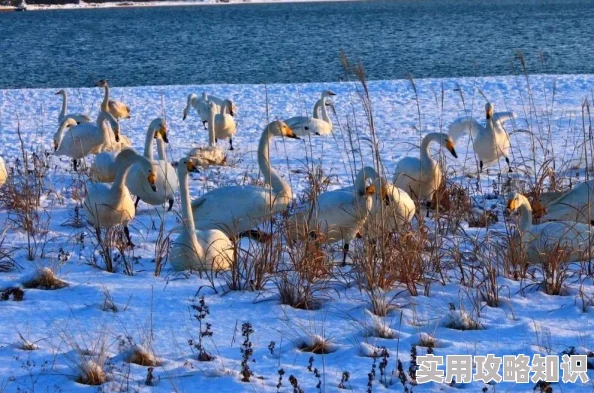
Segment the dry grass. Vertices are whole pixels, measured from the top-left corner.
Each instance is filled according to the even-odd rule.
[[[47,290],[55,290],[63,288],[69,285],[65,281],[60,280],[52,270],[46,267],[39,269],[21,284],[26,288],[31,288]]]
[[[6,301],[10,300],[11,296],[13,301],[22,301],[24,297],[24,292],[21,288],[17,287],[11,287],[13,288],[8,288],[1,290],[0,291],[0,300],[2,301]]]
[[[126,362],[148,367],[153,367],[161,365],[161,363],[154,354],[142,346],[138,345],[133,345],[128,351],[126,358]]]

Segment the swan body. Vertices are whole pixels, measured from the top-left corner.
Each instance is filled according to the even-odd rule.
[[[212,229],[220,229],[230,236],[250,230],[266,219],[279,212],[284,211],[293,199],[291,187],[272,167],[269,161],[269,144],[271,139],[276,136],[299,139],[283,121],[275,121],[267,125],[261,136],[258,151],[258,159],[259,167],[267,184],[272,187],[244,186],[231,186],[221,187],[207,193],[193,202],[192,206],[196,227],[201,230]]]
[[[440,133],[429,133],[423,138],[420,149],[420,157],[406,157],[402,159],[397,163],[393,179],[393,185],[406,192],[413,198],[420,200],[424,199],[429,201],[435,192],[439,187],[443,179],[442,171],[437,161],[430,156],[429,149],[431,142],[436,142],[445,147],[456,159],[457,157],[452,138],[446,134]]]
[[[97,82],[96,86],[105,88],[105,92],[104,99],[101,104],[101,110],[107,112],[111,113],[116,119],[130,119],[130,111],[129,107],[122,102],[110,99],[110,88],[108,84],[107,80],[103,79]]]
[[[78,124],[91,122],[92,120],[88,115],[77,113],[73,113],[71,114],[67,113],[67,92],[62,89],[55,94],[58,95],[62,95],[63,98],[61,110],[58,117],[58,122],[61,123],[67,118],[71,118]]]
[[[77,125],[76,121],[70,118],[65,119],[54,136],[54,147],[56,156],[67,156],[74,160],[76,170],[77,165],[76,161],[90,154],[98,153],[106,141],[110,138],[112,133],[117,141],[119,138],[119,125],[113,116],[106,112],[101,112],[98,117],[96,123],[85,123]],[[107,122],[111,123],[111,129],[107,123]],[[66,130],[69,126],[70,130]]]
[[[191,108],[194,108],[198,114],[202,122],[205,129],[207,124],[209,120],[209,112],[210,110],[209,105],[211,102],[215,104],[215,113],[219,113],[220,109],[223,104],[225,100],[221,98],[203,92],[200,98],[194,93],[188,95],[186,107],[184,108],[182,120],[185,120],[188,115]],[[237,108],[233,102],[231,108],[232,113],[237,112]]]
[[[225,270],[229,268],[233,260],[233,254],[234,246],[228,236],[218,229],[200,230],[195,230],[194,218],[190,203],[190,197],[188,183],[188,172],[195,171],[195,166],[189,158],[184,158],[178,163],[177,172],[180,189],[183,222],[181,232],[173,242],[170,257],[170,262],[173,269],[177,271],[189,270],[198,271],[210,270],[215,271]]]
[[[327,111],[327,98],[336,94],[330,91],[323,91],[320,98],[314,107],[313,115],[312,117],[304,116],[297,116],[285,120],[285,123],[299,136],[304,136],[313,134],[318,135],[329,135],[332,131],[333,125]],[[320,111],[321,113],[321,119],[320,116]]]
[[[148,182],[156,191],[155,182],[155,177],[151,162],[147,159],[139,155],[132,149],[125,149],[117,156],[116,163],[118,170],[114,181],[111,186],[101,183],[87,184],[87,195],[83,204],[86,217],[99,233],[99,228],[105,228],[119,225],[123,225],[130,245],[131,243],[128,227],[129,222],[135,217],[135,206],[129,191],[126,185],[126,179],[132,166],[137,166],[141,168],[144,175]]]
[[[4,160],[1,156],[0,158],[0,187],[5,184],[8,178],[8,173],[5,164]]]
[[[501,156],[505,157],[510,172],[512,172],[509,159],[510,144],[509,137],[503,126],[504,122],[517,117],[513,112],[502,112],[494,113],[494,106],[490,103],[485,104],[486,126],[481,125],[477,120],[472,117],[462,117],[457,119],[449,125],[448,130],[449,135],[456,141],[469,130],[473,141],[473,149],[479,159],[480,172],[485,165],[489,165],[497,162]]]
[[[577,185],[572,189],[558,196],[554,200],[544,203],[546,212],[542,219],[543,221],[564,220],[568,220],[591,224],[594,222],[594,180],[581,183]]]
[[[210,102],[209,105],[208,125],[209,139],[209,146],[205,148],[196,148],[191,150],[188,155],[188,158],[191,158],[195,165],[203,167],[207,167],[211,165],[226,165],[226,154],[216,146],[216,140],[214,119],[216,114],[217,106],[214,102]]]
[[[514,193],[509,196],[507,206],[511,211],[520,210],[520,220],[518,228],[522,249],[527,255],[530,262],[546,261],[547,257],[556,251],[560,251],[565,262],[569,262],[590,259],[594,251],[594,239],[592,235],[592,229],[590,225],[574,221],[552,221],[536,225],[532,225],[532,210],[528,198],[518,193]]]
[[[325,243],[343,242],[343,265],[346,261],[350,242],[354,239],[367,218],[373,206],[372,196],[375,192],[375,185],[367,185],[367,180],[371,179],[375,171],[370,167],[365,167],[357,173],[354,190],[342,189],[321,193],[313,205],[308,204],[297,209],[290,218],[288,224],[288,232],[292,240],[303,240],[312,234],[321,234]]]
[[[234,119],[233,104],[230,100],[225,100],[220,107],[220,113],[213,116],[213,106],[210,107],[209,118],[209,123],[214,122],[215,136],[215,142],[219,139],[229,139],[230,146],[230,150],[234,150],[232,143],[232,139],[236,132],[236,124]]]
[[[179,188],[178,178],[175,169],[166,159],[164,145],[161,145],[159,149],[159,159],[155,161],[153,153],[153,139],[160,139],[164,142],[168,142],[167,135],[167,127],[164,119],[158,118],[152,121],[149,126],[146,134],[144,155],[153,165],[153,169],[156,177],[155,181],[156,191],[153,189],[153,185],[148,183],[143,166],[135,165],[131,168],[126,184],[132,194],[136,196],[141,200],[151,205],[161,205],[169,201],[169,211],[173,207],[174,193]]]
[[[110,183],[114,181],[117,170],[116,161],[117,156],[120,152],[103,152],[96,155],[90,169],[90,175],[91,179],[97,182],[106,183]]]

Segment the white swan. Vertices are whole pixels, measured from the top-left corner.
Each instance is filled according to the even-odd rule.
[[[130,111],[128,106],[123,103],[119,101],[114,100],[110,100],[110,89],[107,80],[103,79],[96,83],[96,87],[102,87],[105,89],[105,93],[104,98],[101,104],[101,110],[112,114],[118,120],[123,118],[128,119],[130,118]]]
[[[232,262],[234,246],[230,239],[221,230],[213,229],[196,231],[193,213],[191,208],[188,181],[188,173],[197,170],[191,159],[183,158],[178,162],[177,175],[179,179],[183,225],[180,235],[173,241],[171,253],[169,258],[172,268],[177,271],[187,270],[202,271],[208,270],[217,271],[228,269]]]
[[[494,113],[494,107],[490,102],[485,105],[486,126],[482,126],[477,120],[470,116],[459,118],[449,125],[448,132],[455,142],[469,130],[473,141],[473,149],[479,159],[479,169],[482,173],[483,166],[497,162],[501,156],[504,156],[510,172],[512,172],[509,156],[510,144],[509,137],[503,126],[504,121],[516,118],[516,115],[512,112],[502,112]]]
[[[155,176],[151,162],[144,157],[139,155],[132,149],[125,149],[117,156],[116,163],[118,169],[115,180],[111,186],[99,183],[91,184],[87,184],[87,195],[84,201],[84,208],[86,216],[89,221],[96,230],[99,237],[101,228],[111,227],[119,225],[123,225],[129,244],[133,246],[130,236],[128,225],[131,220],[135,217],[135,210],[134,203],[126,185],[126,179],[132,166],[136,166],[140,168],[147,182],[155,191]]]
[[[536,225],[532,225],[532,210],[528,198],[518,193],[512,193],[508,198],[507,208],[512,211],[520,209],[520,218],[518,229],[522,247],[522,251],[526,253],[530,262],[545,261],[552,253],[561,252],[560,257],[566,262],[590,259],[594,253],[594,239],[592,235],[592,229],[590,225],[574,221],[553,221]]]
[[[375,184],[367,185],[368,180],[372,180],[377,174],[373,168],[365,167],[358,172],[355,182],[354,189],[340,189],[321,193],[313,204],[313,209],[311,203],[298,208],[287,223],[289,236],[294,240],[303,240],[308,236],[322,234],[322,241],[328,243],[343,242],[343,266],[346,262],[346,257],[348,253],[350,243],[364,224],[373,206],[372,196],[376,193]]]
[[[313,113],[313,117],[303,116],[297,116],[285,120],[285,123],[299,136],[305,136],[310,134],[321,135],[327,135],[331,133],[333,125],[327,111],[327,98],[336,94],[331,91],[326,90],[321,93],[321,97],[314,107]],[[319,117],[319,110],[321,113],[321,120]]]
[[[97,118],[96,123],[85,123],[77,125],[76,121],[70,118],[65,119],[54,136],[54,143],[55,155],[60,156],[67,156],[73,159],[75,172],[77,169],[77,160],[91,154],[98,153],[105,142],[109,138],[111,133],[113,133],[116,141],[119,141],[119,134],[120,130],[119,125],[113,116],[106,112],[101,112]],[[67,126],[71,128],[66,132]],[[107,123],[111,123],[111,128]]]
[[[151,205],[161,205],[168,201],[169,204],[168,212],[172,208],[174,201],[174,194],[179,186],[177,175],[175,170],[172,165],[168,162],[166,156],[159,157],[159,160],[154,160],[153,147],[153,139],[162,138],[164,142],[168,142],[167,133],[167,128],[165,120],[161,118],[157,118],[151,122],[146,133],[144,155],[153,164],[156,177],[155,183],[156,187],[156,192],[154,192],[152,185],[147,182],[142,166],[133,166],[130,171],[126,184],[132,194],[137,197],[136,204],[141,200]],[[161,156],[165,154],[164,149],[160,151]]]
[[[8,178],[8,173],[5,164],[4,160],[1,156],[0,158],[0,187],[5,184]]]
[[[371,179],[375,187],[375,194],[372,199],[372,206],[368,217],[363,227],[363,232],[367,234],[374,240],[381,234],[382,228],[388,233],[394,233],[411,221],[416,211],[416,207],[414,202],[410,196],[404,191],[395,186],[382,176],[381,177],[373,167],[365,167],[367,177]],[[355,187],[352,186],[340,189],[347,191],[353,191]]]
[[[58,123],[62,123],[65,118],[71,118],[77,122],[78,124],[91,122],[92,120],[88,115],[77,113],[67,114],[67,93],[64,89],[57,91],[56,95],[62,95],[63,99],[62,104],[61,111],[58,116]]]
[[[430,156],[429,149],[431,142],[436,142],[445,147],[456,159],[457,157],[452,138],[446,134],[440,133],[429,133],[423,138],[420,149],[420,158],[414,157],[406,157],[402,159],[397,163],[393,180],[394,185],[409,194],[410,196],[419,200],[423,199],[430,201],[434,193],[439,187],[442,181],[442,171],[437,161]]]
[[[215,143],[220,139],[229,139],[230,146],[229,150],[234,150],[232,142],[232,139],[236,132],[236,124],[234,119],[233,104],[230,100],[225,100],[220,107],[220,113],[213,115],[212,107],[210,107],[209,120],[209,124],[214,118],[215,138]]]
[[[269,144],[271,139],[276,136],[299,139],[283,121],[274,121],[265,128],[261,136],[258,151],[258,159],[259,167],[267,184],[272,187],[244,186],[231,186],[221,187],[207,193],[192,203],[196,227],[201,230],[210,229],[221,229],[230,236],[255,228],[259,223],[277,213],[285,210],[293,198],[291,187],[272,167],[269,161]]]
[[[202,122],[205,129],[207,128],[206,124],[208,123],[209,117],[209,102],[215,103],[216,107],[215,113],[220,113],[220,108],[225,100],[221,98],[203,92],[199,99],[196,94],[193,93],[188,95],[186,107],[184,108],[182,120],[185,120],[188,115],[191,108],[193,107],[198,114]],[[237,108],[233,101],[231,107],[233,114],[237,112]]]
[[[207,167],[211,165],[226,165],[226,156],[224,152],[216,146],[215,125],[214,119],[216,114],[217,106],[213,101],[208,104],[209,108],[209,119],[208,123],[209,141],[209,146],[205,148],[201,147],[192,149],[188,154],[188,158],[192,159],[195,164],[202,167]]]
[[[545,221],[566,220],[577,221],[594,225],[594,180],[580,183],[570,190],[557,196],[554,200],[544,203],[546,213],[541,219]]]

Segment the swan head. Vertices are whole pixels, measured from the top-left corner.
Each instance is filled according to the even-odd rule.
[[[106,79],[102,79],[100,80],[96,83],[96,87],[104,87],[108,86],[108,83]]]
[[[365,188],[365,195],[368,196],[374,195],[376,192],[376,187],[373,183]]]
[[[236,111],[237,109],[232,100],[226,99],[225,101],[224,99],[222,106],[226,106],[228,108],[230,116],[235,116]]]
[[[295,139],[300,139],[288,125],[284,121],[278,120],[273,122],[268,125],[266,131],[271,134],[275,136],[280,136]]]
[[[186,121],[185,120],[189,113],[189,111],[192,106],[196,106],[197,98],[196,94],[192,93],[190,95],[189,93],[187,100],[187,104],[183,111],[183,115],[182,120]]]
[[[162,138],[165,143],[168,143],[167,129],[167,125],[165,119],[161,118],[156,118],[151,122],[149,127],[154,134],[154,138],[157,139],[158,137]]]
[[[66,94],[65,90],[62,89],[60,90],[59,91],[54,94],[56,95],[64,95]]]
[[[485,115],[487,120],[491,119],[493,117],[494,111],[494,106],[489,101],[485,106]]]
[[[180,160],[177,164],[177,170],[179,175],[184,175],[187,173],[195,172],[199,172],[198,167],[198,166],[195,160],[191,158],[185,157]]]
[[[516,192],[513,192],[508,196],[507,207],[512,212],[519,208],[522,204],[523,205],[526,198],[522,195]]]
[[[156,177],[155,173],[151,170],[149,174],[148,173],[147,180],[148,182],[151,187],[151,189],[155,192],[157,191],[156,184]]]
[[[321,97],[323,98],[332,97],[330,96],[334,96],[337,94],[329,90],[326,90],[322,92]]]
[[[447,134],[445,138],[443,138],[443,144],[446,148],[451,153],[454,158],[458,158],[458,156],[455,150],[455,145],[453,139],[448,135]]]

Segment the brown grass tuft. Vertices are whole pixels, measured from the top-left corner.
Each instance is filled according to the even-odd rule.
[[[54,290],[63,288],[68,286],[67,283],[59,279],[51,269],[47,268],[42,268],[37,270],[34,274],[21,284],[26,288],[31,288],[47,290]]]

